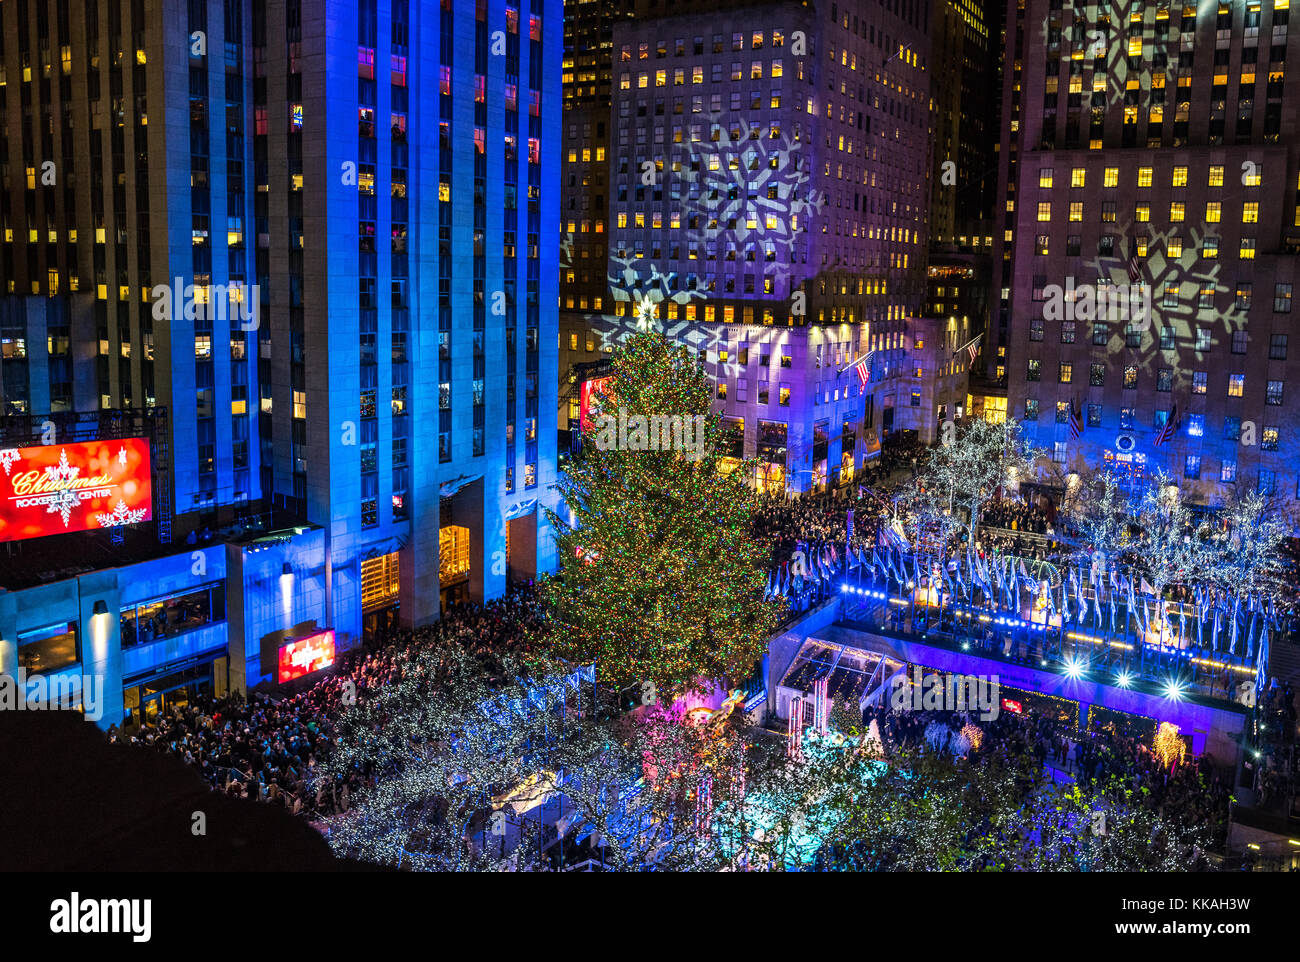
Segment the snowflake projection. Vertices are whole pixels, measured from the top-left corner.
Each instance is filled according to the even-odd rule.
[[[788,132],[779,132],[773,138],[771,128],[755,126],[725,114],[713,115],[710,126],[717,131],[718,142],[691,142],[679,176],[688,186],[684,213],[699,218],[699,241],[716,244],[723,257],[731,250],[743,257],[750,251],[762,254],[765,276],[771,279],[778,297],[792,278],[800,234],[809,229],[811,217],[820,210],[825,197],[811,186],[811,158],[803,149],[803,142]]]
[[[128,455],[124,446],[121,446],[117,455],[117,458],[119,465],[125,467],[128,461]]]
[[[66,449],[62,449],[58,467],[45,467],[46,478],[55,486],[55,492],[47,507],[47,514],[59,514],[66,528],[68,524],[71,512],[79,503],[79,498],[71,483],[76,480],[80,473],[80,468],[70,466],[68,459]]]
[[[133,524],[143,521],[146,513],[145,509],[132,509],[127,507],[123,500],[119,499],[112,513],[97,513],[94,517],[95,522],[102,527],[117,527],[122,525]]]
[[[681,213],[680,254],[695,254],[687,259],[702,262],[704,272],[711,275],[715,264],[742,263],[763,277],[764,293],[726,291],[731,295],[768,300],[774,307],[786,304],[795,287],[793,266],[801,261],[800,238],[823,203],[821,193],[811,188],[810,160],[802,142],[790,134],[750,125],[717,113],[708,125],[718,138],[689,142],[671,156],[664,182]],[[693,349],[717,356],[727,339],[728,324],[685,319],[685,311],[664,311],[667,301],[680,305],[721,294],[703,278],[683,278],[646,257],[635,238],[631,250],[610,250],[608,280],[613,302],[626,304],[622,314],[605,314],[594,320],[604,348],[615,347],[636,331],[658,322],[666,336]],[[718,376],[735,375],[739,365],[733,356]]]
[[[13,463],[20,459],[20,455],[18,449],[4,449],[0,451],[0,465],[2,465],[6,476],[10,475]]]
[[[575,249],[575,240],[573,231],[568,231],[563,234],[559,242],[558,255],[558,261],[561,270],[573,267],[575,263],[574,253]]]
[[[1125,100],[1130,80],[1136,80],[1141,90],[1149,92],[1152,86],[1151,69],[1130,65],[1144,62],[1155,38],[1154,29],[1149,31],[1144,19],[1146,8],[1158,6],[1143,0],[1111,0],[1105,20],[1089,23],[1083,6],[1073,7],[1073,36],[1065,38],[1062,29],[1060,10],[1053,11],[1043,20],[1041,31],[1043,40],[1049,50],[1061,50],[1064,62],[1069,62],[1072,51],[1080,53],[1085,68],[1091,68],[1099,58],[1105,62],[1101,70],[1093,69],[1091,79],[1083,82],[1083,90],[1076,92],[1080,97],[1085,93],[1092,98],[1086,105],[1094,108],[1116,106]],[[1140,48],[1138,53],[1130,55],[1131,43]],[[1095,81],[1104,78],[1102,89],[1095,87]]]
[[[1151,291],[1151,312],[1148,349],[1138,360],[1143,373],[1154,376],[1154,367],[1167,367],[1188,371],[1197,368],[1197,353],[1223,344],[1244,320],[1244,314],[1229,305],[1225,310],[1217,307],[1232,290],[1220,280],[1221,267],[1217,259],[1209,261],[1200,258],[1205,239],[1216,235],[1203,224],[1188,231],[1149,230],[1147,241],[1147,256],[1141,267],[1141,279]],[[1124,259],[1094,257],[1087,265],[1094,271],[1098,283],[1122,287],[1131,283]],[[1118,355],[1125,350],[1126,320],[1113,325],[1109,334],[1108,353]],[[1171,365],[1168,350],[1158,350],[1162,330],[1169,330],[1174,336],[1176,359]],[[1119,235],[1130,237],[1150,225],[1130,224]],[[1209,332],[1210,344],[1198,347],[1198,328]],[[1212,294],[1213,305],[1201,306]]]
[[[609,287],[613,302],[627,304],[624,314],[603,314],[594,319],[596,331],[600,336],[602,349],[620,346],[632,334],[658,323],[666,336],[697,351],[713,349],[724,339],[719,335],[723,325],[705,325],[684,319],[685,312],[679,310],[677,319],[670,319],[664,305],[669,303],[683,305],[706,296],[702,290],[680,290],[675,272],[665,272],[646,260],[628,256],[622,257],[610,254]]]

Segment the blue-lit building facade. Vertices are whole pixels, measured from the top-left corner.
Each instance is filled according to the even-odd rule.
[[[274,684],[274,650],[289,639],[330,629],[341,651],[377,629],[428,624],[451,602],[488,599],[554,565],[554,548],[543,510],[554,498],[558,201],[562,8],[559,2],[327,2],[34,0],[21,18],[16,3],[0,4],[0,117],[4,124],[0,318],[7,449],[92,437],[107,424],[129,423],[153,441],[153,520],[139,525],[11,543],[0,593],[0,671],[47,671],[103,681],[106,724],[159,708],[163,699]],[[41,181],[45,157],[57,160],[52,184]],[[27,121],[33,107],[53,128]]]

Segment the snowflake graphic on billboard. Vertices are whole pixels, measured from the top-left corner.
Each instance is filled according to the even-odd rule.
[[[0,451],[0,466],[2,466],[6,476],[10,475],[13,463],[20,459],[20,455],[18,449],[4,449]]]
[[[80,475],[80,468],[70,466],[68,459],[66,449],[62,449],[58,467],[45,467],[45,475],[56,487],[53,497],[47,507],[47,514],[59,514],[65,527],[68,526],[71,512],[79,503],[78,494],[69,484]]]
[[[132,509],[127,507],[123,500],[119,499],[112,513],[97,513],[93,519],[102,527],[114,527],[137,523],[145,519],[146,509]]]

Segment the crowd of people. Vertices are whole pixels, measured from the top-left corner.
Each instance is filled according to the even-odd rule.
[[[1028,709],[1021,712],[1002,711],[994,719],[977,722],[984,736],[969,751],[976,758],[996,757],[1009,767],[1031,765],[1035,774],[1055,770],[1054,777],[1106,788],[1121,785],[1132,789],[1144,803],[1164,815],[1178,816],[1185,825],[1205,827],[1218,847],[1224,843],[1230,810],[1231,776],[1219,769],[1209,755],[1163,763],[1150,746],[1152,732],[1138,733],[1096,721],[1086,730],[1080,730],[1076,717]],[[935,721],[946,728],[954,740],[968,720],[966,713],[938,711],[897,711],[867,707],[864,724],[875,718],[886,752],[921,749],[929,740],[927,734]]]
[[[904,475],[910,479],[922,465],[925,457],[926,447],[918,441],[914,432],[905,432],[891,437],[882,445],[879,457],[867,461],[858,480],[862,484],[874,487],[888,484],[890,479],[897,475]]]
[[[409,631],[385,631],[368,645],[345,654],[334,670],[305,690],[284,698],[255,692],[246,700],[237,694],[221,699],[203,699],[168,710],[130,729],[109,728],[108,740],[144,745],[178,756],[198,770],[213,788],[231,795],[278,804],[290,812],[316,818],[347,810],[350,798],[362,784],[361,772],[329,781],[315,777],[334,740],[334,724],[346,693],[359,695],[394,681],[414,653],[436,642],[451,642],[474,656],[490,678],[501,676],[503,654],[527,656],[539,615],[531,588],[516,588],[491,603],[457,605],[433,625]]]
[[[1050,536],[1055,533],[1053,525],[1055,515],[1049,509],[1030,501],[1000,497],[988,500],[981,508],[981,521],[984,527],[1036,533]]]
[[[382,630],[366,645],[345,654],[331,671],[308,688],[290,695],[256,693],[196,701],[168,710],[129,729],[110,728],[109,740],[145,745],[178,756],[195,767],[215,790],[281,806],[291,813],[320,818],[346,810],[365,780],[360,771],[328,781],[316,776],[336,739],[335,723],[346,691],[361,694],[394,682],[414,653],[436,642],[456,644],[479,660],[490,679],[504,675],[503,654],[527,656],[542,618],[532,588],[516,588],[491,603],[453,606],[433,625],[415,630]],[[1226,822],[1229,788],[1212,765],[1194,760],[1170,766],[1160,764],[1142,739],[1109,726],[1077,731],[1077,722],[1038,714],[1005,712],[983,726],[985,737],[974,752],[1034,761],[1082,781],[1106,782],[1113,775],[1147,791],[1150,802],[1220,830]],[[756,535],[771,539],[771,570],[787,569],[799,551],[807,558],[833,553],[838,566],[844,563],[845,547],[870,553],[893,520],[892,495],[911,480],[918,452],[905,445],[886,448],[868,483],[857,485],[852,496],[760,497],[752,520]],[[1027,558],[1060,556],[1052,512],[1023,500],[999,499],[987,503],[974,548],[984,554],[1009,552]],[[888,750],[922,744],[928,726],[939,719],[957,733],[961,719],[950,713],[869,711],[866,722],[876,719]],[[1297,721],[1293,691],[1288,687],[1267,691],[1265,709],[1280,729],[1294,733]],[[1279,764],[1264,768],[1260,788],[1265,797],[1295,792],[1293,769]],[[814,576],[801,585],[791,606],[804,609],[833,587]],[[991,630],[974,644],[1002,645]],[[1038,658],[1038,651],[1024,651],[1023,659]],[[889,615],[901,619],[905,612],[897,607]]]

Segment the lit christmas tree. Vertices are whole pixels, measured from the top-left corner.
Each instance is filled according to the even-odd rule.
[[[763,599],[769,549],[752,536],[753,495],[745,483],[746,465],[725,474],[716,444],[720,433],[718,416],[711,414],[712,383],[692,352],[669,341],[660,331],[638,332],[612,355],[612,378],[603,394],[604,409],[584,435],[583,449],[560,484],[564,514],[551,513],[561,560],[561,573],[541,586],[550,614],[550,638],[555,655],[581,663],[595,661],[602,683],[621,689],[635,687],[643,704],[665,701],[681,693],[747,677],[762,656],[778,616],[776,605]]]

